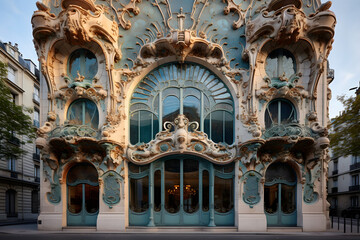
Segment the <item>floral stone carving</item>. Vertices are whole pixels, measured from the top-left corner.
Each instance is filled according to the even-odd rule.
[[[185,115],[181,114],[175,118],[174,122],[165,122],[164,125],[165,130],[158,133],[154,139],[148,143],[140,145],[131,145],[128,147],[127,154],[129,160],[136,163],[145,164],[149,163],[169,153],[186,153],[200,156],[213,162],[223,164],[228,163],[234,160],[236,156],[236,149],[234,145],[229,146],[218,143],[218,144],[209,139],[207,135],[203,132],[198,131],[199,124],[196,122],[189,122]],[[173,127],[174,131],[171,131]]]
[[[111,209],[113,205],[114,205],[120,202],[120,175],[114,171],[109,171],[102,176],[102,177],[104,185],[103,200]]]

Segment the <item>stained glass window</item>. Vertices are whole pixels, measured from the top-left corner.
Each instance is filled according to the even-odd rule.
[[[149,141],[154,138],[157,132],[163,129],[163,124],[167,121],[173,121],[179,114],[183,114],[188,118],[190,122],[195,121],[199,123],[199,130],[208,134],[209,138],[216,142],[232,144],[234,140],[234,103],[229,90],[226,86],[217,76],[207,69],[199,65],[190,63],[171,63],[157,68],[148,74],[138,85],[132,95],[130,110],[130,143],[135,144]],[[141,121],[142,117],[146,111],[147,116],[146,120]]]

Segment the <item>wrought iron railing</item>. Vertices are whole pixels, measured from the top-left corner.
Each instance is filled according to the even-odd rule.
[[[286,123],[284,124],[274,125],[263,132],[263,138],[266,139],[273,137],[296,136],[299,137],[311,137],[311,133],[309,128],[301,125],[297,123]]]
[[[350,165],[350,170],[353,170],[360,169],[360,162],[355,163]]]

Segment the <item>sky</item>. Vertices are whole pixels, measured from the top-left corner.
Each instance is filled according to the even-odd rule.
[[[330,87],[332,91],[332,99],[330,103],[329,114],[331,119],[336,116],[343,110],[342,104],[337,100],[337,96],[345,95],[350,96],[355,94],[355,90],[349,91],[350,88],[359,87],[360,75],[360,43],[358,43],[360,39],[360,15],[358,11],[360,4],[360,0],[332,0],[332,6],[330,9],[337,15],[337,24],[335,30],[335,34],[333,48],[329,56],[330,68],[335,69],[335,78]],[[20,51],[25,59],[31,59],[38,67],[38,62],[37,57],[32,40],[32,34],[31,17],[33,13],[37,8],[35,3],[39,0],[0,0],[0,23],[0,41],[5,42],[18,43]]]

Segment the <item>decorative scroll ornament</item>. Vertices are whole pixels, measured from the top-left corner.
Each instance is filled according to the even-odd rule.
[[[104,100],[107,96],[107,92],[103,88],[98,85],[94,87],[86,88],[81,86],[77,86],[73,88],[67,88],[55,91],[54,98],[66,101],[72,98],[87,98],[91,99],[95,102],[99,102],[100,100]]]
[[[310,129],[297,123],[290,123],[288,124],[283,124],[275,125],[270,128],[265,130],[262,137],[266,139],[274,137],[286,137],[286,136],[292,139],[296,139],[302,137],[311,137],[310,130]]]
[[[261,139],[255,139],[246,142],[239,145],[241,161],[243,164],[248,165],[252,163],[255,165],[259,163],[258,154],[258,150],[265,142],[265,140]]]
[[[110,209],[115,205],[120,202],[120,184],[121,178],[120,180],[120,175],[114,171],[108,171],[102,176],[103,184],[104,184],[103,201],[108,205]]]
[[[136,5],[142,1],[140,0],[121,0],[123,1],[117,0],[101,0],[108,2],[109,5],[115,14],[118,21],[119,27],[120,25],[123,29],[127,30],[131,28],[131,24],[130,20],[126,20],[125,16],[132,17],[137,15],[140,13],[140,9]],[[127,4],[121,3],[123,2],[128,2]]]
[[[129,160],[135,163],[146,164],[151,162],[169,153],[174,154],[178,153],[185,154],[193,154],[204,158],[215,163],[225,164],[233,161],[236,157],[236,149],[234,145],[229,146],[218,143],[218,144],[209,139],[207,135],[203,132],[198,131],[199,124],[196,122],[190,122],[184,115],[180,114],[175,118],[174,122],[165,122],[164,125],[165,130],[158,133],[154,139],[148,143],[140,145],[131,145],[128,147],[127,154]],[[174,131],[171,131],[173,127]]]
[[[251,208],[260,201],[259,184],[260,180],[262,177],[260,174],[254,171],[249,171],[245,173],[243,177],[244,181],[243,201],[248,204],[249,204],[250,208]]]
[[[248,43],[252,43],[260,39],[265,34],[279,43],[288,43],[286,44],[297,42],[300,38],[314,35],[319,36],[328,41],[334,36],[334,29],[336,21],[335,16],[327,7],[319,8],[316,13],[307,17],[301,8],[302,2],[299,0],[289,0],[285,1],[279,0],[274,0],[269,3],[267,8],[263,8],[258,16],[251,20],[249,20],[246,26],[246,35]]]

